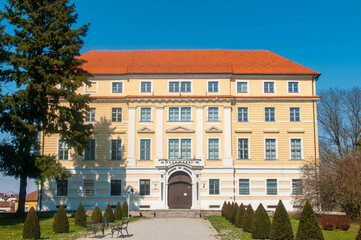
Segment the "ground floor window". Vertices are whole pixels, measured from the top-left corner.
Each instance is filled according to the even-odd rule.
[[[212,195],[219,195],[220,191],[219,190],[219,179],[210,179],[209,182],[209,194]]]
[[[84,188],[83,190],[84,196],[93,196],[94,194],[94,180],[84,180]]]
[[[142,179],[140,181],[139,194],[142,195],[150,195],[150,180]]]
[[[277,195],[277,179],[267,179],[267,195]]]
[[[239,179],[239,195],[249,195],[249,179]]]
[[[67,196],[68,190],[68,180],[59,180],[57,183],[57,196]]]
[[[121,180],[111,180],[111,195],[114,196],[120,196],[121,194],[122,188],[121,184]]]

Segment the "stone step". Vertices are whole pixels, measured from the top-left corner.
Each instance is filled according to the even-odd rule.
[[[201,217],[201,213],[200,210],[179,209],[178,209],[176,210],[156,210],[154,214],[154,217],[159,218],[196,218]]]

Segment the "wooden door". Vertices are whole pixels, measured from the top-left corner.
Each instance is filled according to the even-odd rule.
[[[192,205],[192,189],[191,178],[186,174],[182,172],[177,172],[170,177],[168,183],[168,205],[170,209],[190,209]]]

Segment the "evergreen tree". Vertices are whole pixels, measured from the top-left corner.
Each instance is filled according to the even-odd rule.
[[[69,231],[69,224],[65,209],[64,208],[61,204],[55,216],[53,223],[53,232],[56,233],[64,233]]]
[[[120,203],[118,202],[114,211],[115,220],[121,220],[122,218],[122,209]]]
[[[96,223],[101,223],[102,221],[102,213],[99,207],[97,205],[93,212],[91,216],[91,220],[92,220]]]
[[[227,204],[225,200],[224,202],[221,210],[221,216],[225,217],[225,213],[226,205]]]
[[[316,219],[316,217],[311,205],[308,201],[307,201],[303,209],[299,223],[299,224],[295,240],[306,240],[310,239],[317,240],[322,240],[324,239],[321,228],[320,227]]]
[[[235,205],[233,201],[232,204],[231,204],[228,212],[228,216],[227,217],[229,222],[232,222],[232,212],[234,208]]]
[[[245,212],[245,208],[242,202],[241,205],[239,207],[236,215],[235,224],[236,227],[242,228],[242,224],[243,218]]]
[[[6,66],[6,71],[0,71],[0,84],[7,83],[15,85],[18,89],[0,96],[0,131],[5,132],[11,136],[7,141],[3,141],[0,145],[0,170],[6,175],[13,176],[20,179],[18,214],[23,215],[24,211],[27,181],[27,177],[37,179],[40,175],[42,170],[36,167],[36,161],[40,162],[52,159],[53,163],[57,162],[54,157],[41,155],[38,137],[39,133],[48,134],[57,134],[78,153],[82,152],[92,133],[92,124],[84,124],[84,110],[90,101],[89,97],[75,91],[84,84],[89,84],[87,78],[91,75],[82,69],[83,60],[75,57],[80,56],[80,50],[83,45],[82,37],[86,35],[89,25],[84,25],[76,30],[71,27],[78,22],[74,4],[70,4],[68,0],[44,0],[40,1],[26,0],[22,1],[14,0],[7,0],[4,12],[0,12],[0,20],[4,19],[9,27],[4,29],[0,27],[0,37],[1,43],[0,56],[5,55],[5,61],[0,60],[0,70]],[[56,166],[56,164],[51,164],[48,166]],[[55,178],[55,173],[51,178]]]
[[[278,204],[274,215],[272,224],[270,232],[270,239],[273,240],[293,240],[294,236],[292,226],[287,212],[281,200],[280,200]]]
[[[228,204],[226,213],[226,217],[229,221],[230,217],[230,216],[232,205],[229,201]]]
[[[23,228],[23,233],[22,237],[25,239],[40,239],[41,234],[40,230],[40,226],[38,217],[34,207],[31,207],[31,208],[26,217]]]
[[[75,214],[75,224],[76,226],[80,226],[85,227],[86,215],[85,210],[81,202],[80,202],[77,210]]]
[[[231,217],[231,221],[234,225],[235,224],[235,220],[237,212],[239,208],[237,203],[235,201],[234,206],[232,209]]]
[[[261,203],[256,210],[252,224],[252,238],[257,239],[268,239],[271,226],[271,223],[268,215],[266,210],[265,209]]]
[[[110,204],[108,203],[104,213],[104,219],[105,217],[108,218],[108,222],[114,222],[115,217],[112,209]]]
[[[355,239],[356,240],[361,240],[361,225],[358,231],[358,233]],[[361,140],[360,139],[360,141],[361,141]]]
[[[128,205],[126,201],[125,200],[122,206],[122,215],[123,217],[127,217],[128,219]]]
[[[246,211],[245,212],[242,223],[242,227],[245,232],[252,232],[252,224],[254,216],[254,211],[251,205],[249,204]]]

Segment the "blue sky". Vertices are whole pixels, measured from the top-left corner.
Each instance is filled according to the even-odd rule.
[[[92,50],[124,50],[147,49],[241,49],[252,50],[267,49],[305,66],[318,71],[322,74],[317,84],[317,89],[324,89],[330,87],[350,88],[361,85],[361,13],[361,1],[357,0],[337,1],[319,1],[315,0],[289,1],[244,0],[234,1],[219,0],[193,1],[184,0],[180,1],[140,0],[76,0],[76,7],[79,17],[77,26],[86,23],[91,23],[82,53]],[[11,179],[0,178],[0,192],[18,191],[18,184]],[[35,185],[31,185],[28,191],[35,189]]]

